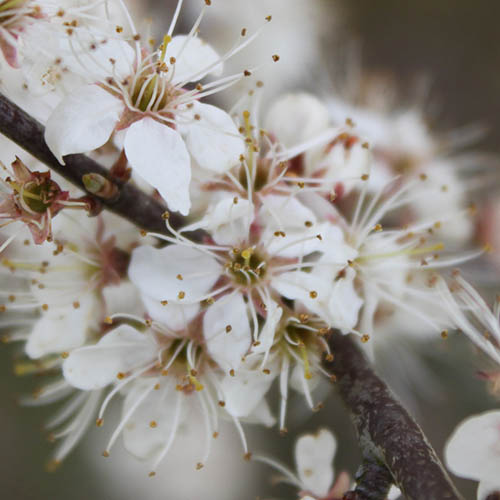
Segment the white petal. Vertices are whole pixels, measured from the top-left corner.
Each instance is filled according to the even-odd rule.
[[[314,213],[300,201],[295,197],[290,196],[268,195],[262,198],[263,205],[261,211],[261,216],[268,218],[268,223],[280,226],[274,229],[282,229],[282,227],[304,229],[306,222],[310,222],[315,223],[317,219]]]
[[[116,313],[125,312],[141,317],[144,313],[144,305],[142,304],[139,291],[132,283],[121,279],[120,284],[116,285],[107,286],[102,289],[102,293],[106,308],[106,315],[109,316]]]
[[[160,382],[160,389],[151,391],[147,397],[141,402],[128,420],[123,432],[123,436],[125,448],[133,455],[141,460],[155,459],[167,442],[174,424],[175,414],[175,397],[184,397],[175,391],[174,379],[163,378]],[[135,380],[131,389],[125,398],[122,413],[124,417],[129,411],[151,386],[153,382],[148,378]],[[157,424],[152,427],[151,422]]]
[[[363,300],[357,294],[354,284],[355,272],[352,268],[348,268],[344,277],[334,282],[328,304],[329,320],[330,325],[340,330],[344,333],[348,333],[354,328],[358,321],[359,312],[363,304]]]
[[[196,81],[200,80],[209,73],[218,76],[222,74],[223,68],[223,63],[218,64],[208,71],[202,71],[218,61],[220,57],[214,49],[208,44],[196,36],[190,38],[186,35],[177,35],[168,43],[165,61],[169,64],[170,57],[175,57],[176,63],[169,69],[174,72],[173,84],[179,83],[185,81],[191,81],[191,77],[197,75],[195,79]]]
[[[142,299],[151,318],[161,323],[174,331],[180,331],[185,329],[190,321],[198,314],[199,308],[199,304],[194,304],[182,305],[171,302],[167,304],[163,305],[160,300],[143,295]]]
[[[191,178],[190,158],[183,140],[177,131],[148,117],[146,117],[132,124],[128,129],[125,137],[124,146],[126,155],[134,171],[153,187],[157,189],[172,211],[180,211],[184,216],[188,214],[190,207],[189,187]]]
[[[482,481],[498,482],[500,467],[500,410],[483,413],[469,418],[460,423],[448,441],[445,450],[445,459],[448,467],[456,476]]]
[[[279,141],[287,147],[291,147],[308,140],[325,130],[329,124],[329,113],[325,106],[315,97],[311,95],[303,93],[296,94],[288,94],[277,100],[271,108],[266,118],[265,129],[277,136]]]
[[[295,456],[298,476],[305,490],[309,491],[318,497],[322,497],[326,496],[333,482],[334,474],[332,463],[335,453],[337,445],[335,437],[327,429],[322,429],[315,435],[306,435],[299,438],[295,448]]]
[[[108,92],[96,85],[87,85],[76,90],[62,101],[54,110],[47,122],[45,133],[45,140],[52,153],[56,156],[60,163],[64,164],[63,157],[68,154],[85,153],[93,150],[105,144],[111,135],[117,123],[124,108],[122,101],[113,96]]]
[[[329,316],[328,307],[331,288],[331,280],[327,272],[324,276],[298,271],[284,273],[273,278],[272,285],[275,290],[285,297],[291,300],[297,300],[312,312],[317,314],[325,321],[329,322]]]
[[[77,310],[71,305],[64,307],[51,308],[37,320],[26,344],[26,354],[33,359],[38,359],[48,354],[56,353],[60,353],[74,349],[83,345],[86,339],[87,331],[90,325],[89,318],[93,311],[94,300],[88,299],[80,301],[80,306]]]
[[[270,300],[270,301],[265,302],[266,310],[266,320],[258,338],[259,345],[252,348],[252,353],[268,352],[271,348],[273,344],[277,327],[281,319],[283,309],[274,301]]]
[[[310,394],[317,388],[321,380],[321,375],[317,370],[311,369],[310,374],[312,378],[305,378],[304,367],[300,364],[296,364],[293,369],[290,378],[289,383],[291,388],[301,394],[305,394],[305,389],[304,384],[306,384],[307,389]],[[317,366],[316,364],[312,363],[313,366]]]
[[[159,249],[143,246],[134,249],[129,267],[129,278],[139,289],[144,296],[162,301],[163,300],[179,304],[192,304],[208,293],[221,275],[222,269],[216,260],[210,256],[195,249],[181,245],[172,245]]]
[[[223,297],[209,307],[205,314],[203,321],[203,329],[207,347],[213,359],[225,370],[236,369],[241,365],[241,357],[246,354],[251,344],[251,333],[246,305],[241,295],[237,293],[229,298]]]
[[[272,427],[276,423],[276,419],[272,413],[269,405],[266,399],[261,399],[254,410],[249,414],[249,416],[244,418],[244,422],[254,424],[263,425],[267,427]]]
[[[97,390],[116,380],[118,373],[125,373],[133,369],[142,367],[154,360],[157,353],[157,346],[145,335],[127,325],[121,325],[105,335],[96,345],[84,347],[72,351],[63,364],[63,374],[68,383],[80,389],[87,390]]]
[[[274,379],[273,374],[266,375],[261,371],[254,370],[250,371],[238,370],[234,377],[227,375],[222,381],[222,388],[225,400],[225,408],[229,413],[237,418],[244,418],[250,416],[257,408],[268,391]]]
[[[486,500],[489,495],[500,492],[500,477],[493,481],[480,481],[477,492],[477,500]]]
[[[194,102],[191,110],[192,116],[199,115],[199,120],[193,118],[192,122],[184,127],[186,135],[186,143],[190,152],[200,167],[218,173],[223,173],[238,163],[240,155],[245,153],[244,142],[229,114],[215,106]]]
[[[192,224],[184,229],[184,231],[199,229],[204,229],[208,231],[216,242],[223,245],[228,244],[235,246],[241,241],[247,239],[251,223],[253,219],[253,205],[247,200],[238,198],[236,203],[234,203],[235,198],[232,196],[225,198],[210,206],[201,220]]]

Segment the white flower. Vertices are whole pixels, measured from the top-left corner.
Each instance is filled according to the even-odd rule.
[[[105,78],[99,77],[95,83],[74,90],[54,110],[46,124],[45,141],[62,164],[66,154],[89,152],[105,144],[115,130],[125,130],[124,150],[134,171],[159,192],[169,205],[170,209],[186,215],[190,208],[191,155],[199,166],[213,172],[224,172],[233,166],[244,151],[243,140],[229,115],[217,107],[199,102],[200,98],[214,93],[242,77],[241,73],[208,84],[205,88],[199,83],[193,91],[184,88],[189,82],[197,82],[210,73],[220,75],[223,62],[230,54],[221,57],[208,45],[198,38],[194,30],[187,36],[182,35],[171,37],[173,24],[158,51],[147,54],[137,45],[135,53],[125,41],[112,55],[97,53],[93,56],[102,58],[108,66],[111,57],[113,69]],[[125,77],[119,68],[129,68]]]
[[[270,465],[284,475],[278,479],[297,487],[301,500],[334,500],[342,497],[350,488],[351,482],[348,475],[344,472],[340,473],[336,479],[332,463],[337,449],[337,441],[333,434],[327,429],[321,429],[317,433],[303,435],[296,441],[295,450],[296,474],[274,460],[264,456],[255,456],[253,459]]]
[[[287,94],[281,97],[274,102],[268,111],[264,125],[267,130],[276,136],[277,140],[286,148],[290,148],[299,144],[310,140],[316,137],[326,130],[330,124],[330,119],[328,110],[319,99],[312,95],[304,93],[298,93],[296,94]]]
[[[491,494],[500,492],[500,411],[494,410],[478,415],[472,416],[460,423],[446,444],[445,457],[448,468],[458,476],[479,481],[477,500],[484,500]]]
[[[76,213],[69,216],[63,213],[55,221],[54,242],[35,247],[22,245],[12,257],[3,259],[2,265],[11,271],[18,280],[29,280],[29,291],[6,290],[5,296],[10,298],[10,303],[2,306],[4,310],[20,313],[39,314],[32,317],[33,327],[27,337],[25,349],[28,356],[37,360],[49,354],[63,354],[83,345],[89,337],[99,331],[105,318],[123,308],[136,313],[142,308],[137,292],[130,284],[122,280],[128,261],[128,253],[117,245],[117,238],[109,233],[109,222],[114,221],[113,230],[119,232],[116,219],[107,215],[92,219],[83,214],[79,218]],[[126,237],[122,236],[120,244],[129,243],[131,230],[134,240],[138,237],[136,231],[127,223],[122,222]],[[120,295],[120,301],[116,301],[116,295]],[[27,318],[20,318],[21,322]]]

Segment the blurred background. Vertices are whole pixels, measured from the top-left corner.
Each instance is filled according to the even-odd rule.
[[[393,81],[401,103],[411,103],[421,82],[426,82],[430,126],[439,131],[447,131],[464,125],[482,123],[488,130],[473,148],[495,155],[499,153],[500,135],[500,33],[498,26],[500,3],[494,0],[423,0],[402,2],[398,0],[251,0],[214,0],[201,27],[201,35],[221,50],[230,46],[243,27],[255,29],[262,25],[265,15],[272,14],[273,20],[252,47],[230,62],[230,72],[261,65],[258,76],[265,84],[268,99],[286,91],[303,89],[325,96],[342,81],[343,92],[350,90],[345,78],[346,59],[355,58],[355,64],[367,75]],[[189,439],[195,442],[202,437],[193,435],[172,452],[157,476],[150,480],[146,470],[118,448],[107,460],[100,455],[109,429],[90,428],[89,436],[55,473],[47,473],[44,466],[50,457],[51,449],[42,432],[43,422],[53,411],[53,407],[23,408],[16,405],[16,395],[34,390],[38,381],[16,377],[12,368],[17,346],[7,345],[0,348],[0,470],[1,498],[7,500],[54,500],[70,498],[74,500],[109,500],[146,499],[191,500],[196,498],[224,500],[252,500],[256,498],[294,498],[294,491],[283,487],[272,487],[268,468],[243,461],[240,444],[232,426],[225,427],[205,469],[195,472],[189,457]],[[412,411],[439,453],[455,425],[468,415],[494,407],[494,402],[474,373],[482,367],[482,360],[461,337],[455,336],[431,346],[415,343],[411,363],[392,349],[379,359],[379,371]],[[312,415],[304,409],[303,400],[298,396],[290,404],[289,437],[281,438],[276,430],[262,431],[247,427],[251,451],[272,453],[293,468],[294,435],[326,425],[338,436],[339,444],[335,465],[337,471],[344,469],[354,473],[359,462],[358,447],[346,413],[334,394],[324,391],[325,408]],[[177,2],[127,0],[139,14],[153,19],[153,33],[161,37]],[[178,32],[187,32],[199,11],[201,0],[186,0]],[[456,479],[467,499],[475,498],[475,483]],[[497,273],[488,283],[488,289],[500,289]],[[238,90],[234,89],[224,97],[230,105]],[[282,57],[278,64],[272,65],[271,55],[277,53]]]

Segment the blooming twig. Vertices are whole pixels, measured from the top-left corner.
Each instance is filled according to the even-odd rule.
[[[55,156],[51,153],[44,140],[44,127],[20,108],[0,93],[0,132],[13,141],[43,163],[89,194],[94,199],[98,200],[112,211],[126,218],[145,230],[163,233],[167,232],[162,215],[165,211],[165,206],[141,191],[131,184],[122,182],[118,179],[113,179],[105,168],[87,156],[79,154],[68,155],[65,160],[67,165],[61,165]],[[97,174],[117,186],[119,194],[110,198],[96,196],[95,192],[89,191],[89,183],[85,184],[83,177],[91,174]],[[171,219],[177,217],[172,214],[170,223],[175,226],[177,221]]]
[[[437,457],[415,422],[394,398],[386,386],[374,373],[349,336],[331,335],[330,345],[336,359],[328,364],[328,368],[337,378],[341,394],[351,412],[359,434],[365,460],[384,464],[390,473],[392,479],[407,498],[432,500],[446,498],[452,500],[461,498],[449,480]],[[144,229],[163,233],[167,231],[162,215],[165,209],[163,205],[130,184],[113,178],[107,170],[93,160],[83,155],[70,155],[65,158],[66,165],[62,166],[48,148],[44,140],[44,127],[6,98],[0,94],[0,131],[39,160],[102,202],[104,206],[128,219]],[[99,181],[110,183],[103,192],[113,193],[112,197],[100,196]],[[359,478],[361,484],[367,487],[368,469],[364,468]],[[377,467],[385,477],[382,481],[384,490],[388,484],[385,468]],[[376,469],[370,468],[370,477]],[[358,485],[357,493],[363,493]],[[168,224],[175,225],[171,218]],[[115,184],[119,194],[113,188]]]
[[[395,398],[387,386],[373,371],[368,362],[356,345],[352,337],[333,333],[329,340],[330,347],[335,356],[334,361],[326,363],[328,368],[337,378],[337,383],[340,394],[350,412],[357,432],[364,459],[384,463],[392,476],[393,481],[407,499],[421,499],[432,500],[453,499],[457,500],[462,498],[453,485],[433,449],[414,420]]]

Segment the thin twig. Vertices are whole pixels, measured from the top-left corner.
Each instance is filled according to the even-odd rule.
[[[350,413],[358,435],[359,443],[364,459],[384,464],[391,475],[395,485],[399,487],[406,499],[413,500],[458,500],[462,498],[453,485],[443,466],[418,425],[397,400],[384,382],[377,376],[357,345],[357,340],[351,335],[343,335],[335,331],[329,338],[329,344],[334,356],[334,361],[326,363],[327,369],[336,376],[339,392]]]
[[[125,183],[111,177],[108,170],[87,156],[79,154],[65,156],[65,165],[61,165],[49,149],[44,140],[44,127],[37,121],[0,93],[0,132],[40,161],[103,204],[109,209],[127,219],[143,229],[155,232],[168,233],[162,215],[166,209],[164,205],[135,187],[130,183]],[[111,199],[100,198],[87,191],[81,178],[87,174],[98,174],[104,177],[117,186],[119,194]],[[179,225],[176,215],[172,215],[170,221],[173,226]]]

